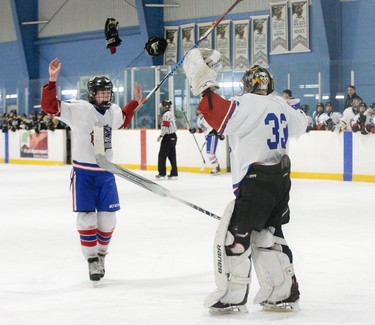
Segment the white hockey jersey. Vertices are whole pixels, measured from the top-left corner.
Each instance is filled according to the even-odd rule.
[[[112,103],[109,109],[105,110],[102,115],[93,105],[86,101],[82,100],[74,100],[72,101],[64,101],[60,103],[60,115],[56,117],[63,122],[70,126],[72,133],[72,142],[74,140],[72,156],[74,163],[72,164],[76,167],[84,169],[93,168],[96,170],[100,167],[91,167],[83,165],[85,164],[96,164],[93,140],[93,130],[96,123],[99,122],[104,125],[105,138],[106,156],[109,161],[112,161],[113,153],[110,143],[112,129],[118,129],[124,124],[124,120],[121,108],[117,105]],[[76,166],[78,164],[81,166]]]
[[[288,153],[289,143],[289,138],[294,137],[298,137],[306,132],[307,124],[307,118],[304,112],[298,109],[296,110],[290,106],[279,96],[265,96],[248,93],[234,96],[231,101],[225,100],[215,93],[211,92],[211,100],[213,108],[209,108],[209,100],[204,96],[198,108],[203,114],[208,123],[221,134],[227,135],[229,140],[232,178],[234,191],[236,190],[252,164],[271,165],[279,163],[283,155]]]

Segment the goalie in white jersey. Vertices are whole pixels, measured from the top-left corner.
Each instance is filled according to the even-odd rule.
[[[229,203],[217,229],[214,245],[215,277],[217,289],[206,298],[205,304],[212,312],[245,311],[251,278],[251,262],[253,262],[260,287],[254,301],[267,308],[280,309],[298,308],[299,290],[293,267],[293,259],[292,254],[283,236],[282,225],[289,222],[290,215],[288,203],[291,184],[290,177],[290,161],[288,155],[289,138],[299,136],[305,133],[307,125],[307,117],[303,111],[290,107],[281,96],[271,95],[274,89],[273,80],[267,70],[258,66],[248,69],[243,77],[244,93],[227,100],[213,92],[218,86],[216,79],[217,73],[220,68],[220,52],[195,49],[185,58],[183,67],[195,95],[204,94],[198,107],[207,122],[220,134],[226,135],[229,141],[232,179],[236,199]]]
[[[56,81],[62,65],[57,58],[49,63],[49,83],[43,87],[41,105],[44,112],[57,118],[67,124],[72,129],[73,145],[73,168],[71,180],[73,203],[73,211],[77,212],[77,219],[76,223],[79,234],[83,255],[88,262],[90,280],[98,281],[105,275],[104,262],[112,235],[116,225],[116,211],[120,209],[119,199],[114,175],[99,167],[96,162],[94,148],[93,135],[95,123],[101,122],[104,126],[104,135],[107,160],[111,160],[113,155],[111,144],[112,130],[126,128],[134,115],[134,111],[142,99],[142,90],[139,84],[135,87],[134,92],[136,100],[132,100],[122,109],[117,105],[111,102],[113,95],[113,84],[107,77],[96,77],[89,80],[88,85],[88,101],[82,100],[61,101],[56,98]]]

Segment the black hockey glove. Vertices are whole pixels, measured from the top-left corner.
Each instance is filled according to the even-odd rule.
[[[195,128],[189,128],[189,132],[193,134],[196,133],[197,129]]]
[[[225,136],[221,134],[219,136],[219,140],[221,140],[221,141],[225,139]]]
[[[210,131],[208,135],[209,136],[216,136],[217,135],[217,131],[213,129],[213,130]]]
[[[149,55],[154,56],[158,56],[164,54],[165,51],[167,47],[167,41],[163,38],[153,36],[155,37],[151,37],[145,44],[145,49]]]
[[[106,38],[106,48],[110,50],[111,54],[117,53],[116,52],[116,47],[120,45],[122,41],[119,37],[118,30],[117,30],[119,23],[113,18],[107,18],[105,25],[105,29],[104,30]]]
[[[371,126],[367,125],[365,126],[363,126],[361,130],[361,134],[366,135],[370,133],[371,133]]]
[[[359,119],[358,121],[361,126],[364,126],[366,122],[366,116],[364,114],[360,114]]]

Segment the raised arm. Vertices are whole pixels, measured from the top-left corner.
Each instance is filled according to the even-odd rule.
[[[134,100],[132,100],[126,105],[122,108],[123,115],[125,116],[125,121],[123,127],[124,128],[125,128],[130,124],[131,120],[133,117],[136,109],[138,105],[142,100],[142,88],[140,84],[136,84],[133,91],[134,95]]]
[[[56,97],[56,81],[61,69],[61,62],[56,58],[50,62],[49,67],[49,83],[43,86],[42,92],[41,105],[43,112],[50,115],[59,115],[59,109],[60,101]]]

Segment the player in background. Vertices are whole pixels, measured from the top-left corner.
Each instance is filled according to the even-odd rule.
[[[99,281],[105,274],[104,262],[116,223],[116,213],[120,208],[119,199],[114,175],[99,167],[96,163],[93,140],[94,127],[97,122],[104,124],[104,133],[106,154],[107,160],[112,160],[111,134],[113,130],[126,128],[134,115],[134,111],[142,99],[142,91],[139,83],[134,90],[135,100],[131,100],[127,105],[122,108],[111,102],[113,95],[113,84],[107,77],[96,77],[89,80],[88,85],[88,100],[78,100],[62,101],[56,98],[56,81],[62,66],[61,62],[56,58],[49,63],[49,83],[43,87],[41,105],[44,112],[55,117],[68,125],[72,129],[73,145],[72,155],[73,165],[71,179],[73,206],[73,211],[77,213],[76,226],[79,233],[82,253],[89,266],[89,276],[91,281]]]
[[[171,165],[171,171],[167,179],[174,180],[178,179],[178,172],[176,154],[177,135],[176,133],[177,129],[175,121],[175,117],[171,111],[172,102],[169,100],[163,100],[161,104],[162,111],[161,124],[161,131],[157,141],[161,142],[158,157],[158,175],[155,175],[157,179],[166,179],[166,162],[167,157]]]
[[[205,137],[206,143],[206,153],[210,161],[213,166],[213,170],[211,171],[211,175],[220,175],[221,171],[218,159],[216,155],[217,146],[218,144],[218,140],[223,140],[226,138],[222,135],[219,135],[206,121],[202,113],[198,110],[196,111],[197,117],[197,128],[189,128],[189,132],[193,134],[196,133],[203,133]]]
[[[216,80],[219,62],[213,54],[203,57],[200,49],[193,49],[185,59],[183,68],[190,83],[194,95],[203,95],[198,107],[208,123],[219,133],[225,135],[229,142],[232,178],[235,200],[229,203],[218,226],[214,242],[214,261],[216,289],[205,299],[205,306],[213,312],[247,311],[246,306],[251,278],[251,260],[254,265],[260,288],[254,300],[266,308],[281,309],[297,308],[300,295],[297,281],[293,267],[292,253],[283,235],[282,225],[289,222],[290,214],[288,202],[291,184],[290,175],[290,161],[288,155],[289,138],[298,137],[305,133],[307,125],[307,118],[304,112],[299,109],[294,109],[280,96],[267,96],[274,91],[273,80],[267,70],[258,66],[248,69],[243,76],[244,93],[235,96],[230,100],[224,99],[213,91],[219,86]]]
[[[359,106],[362,104],[362,100],[356,97],[357,98],[352,99],[351,104],[351,106],[347,107],[343,112],[342,116],[340,119],[339,123],[335,125],[334,132],[336,133],[340,133],[344,131],[352,131],[352,123],[359,110]]]

